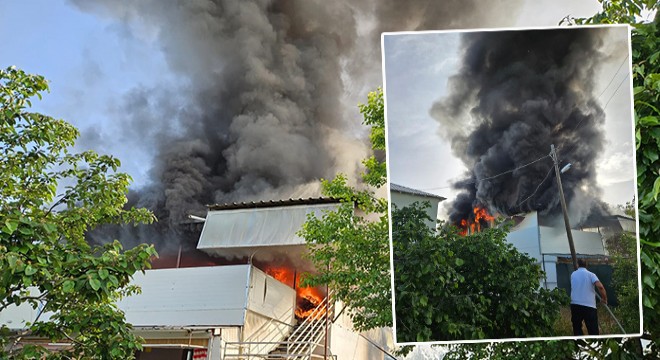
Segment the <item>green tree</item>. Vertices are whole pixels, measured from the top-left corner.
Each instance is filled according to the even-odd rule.
[[[518,251],[505,240],[507,233],[506,228],[496,227],[462,237],[454,226],[442,226],[437,234],[425,225],[429,219],[424,207],[415,204],[392,211],[392,234],[395,283],[395,298],[398,341],[404,342],[553,336],[553,323],[559,316],[559,307],[568,302],[565,292],[558,290],[550,291],[539,287],[543,274],[534,259]]]
[[[309,245],[308,255],[318,272],[310,275],[305,279],[306,283],[314,286],[326,284],[334,291],[334,296],[345,304],[357,330],[363,330],[391,326],[391,297],[387,205],[387,199],[376,196],[374,190],[383,186],[386,182],[385,163],[374,155],[362,161],[366,169],[361,177],[366,187],[361,189],[348,185],[347,177],[340,173],[332,181],[322,180],[322,190],[324,195],[339,199],[342,203],[337,211],[325,213],[321,218],[310,216],[299,232]],[[371,143],[374,150],[385,151],[384,124],[384,106],[382,89],[368,94],[368,103],[359,105],[360,111],[364,118],[363,124],[371,126]]]
[[[620,322],[627,333],[638,333],[640,328],[639,303],[638,266],[637,257],[637,245],[636,236],[624,233],[608,239],[608,243],[616,243],[616,246],[609,247],[611,258],[614,265],[612,281],[612,285],[617,296],[618,305],[613,308],[614,315]]]
[[[130,176],[117,171],[119,160],[90,151],[75,153],[70,151],[79,133],[71,124],[29,110],[32,100],[48,90],[48,83],[42,76],[30,75],[21,70],[11,67],[0,71],[0,226],[0,311],[11,311],[14,306],[30,306],[39,311],[33,323],[21,324],[22,329],[12,330],[3,325],[0,329],[0,358],[76,358],[129,359],[140,346],[140,341],[131,332],[131,326],[125,322],[124,314],[113,304],[120,297],[139,290],[128,285],[133,273],[149,267],[150,258],[156,254],[153,247],[144,245],[124,251],[117,240],[102,247],[92,247],[86,242],[85,233],[101,224],[148,223],[155,219],[146,209],[124,209]],[[41,346],[21,342],[28,336],[72,344],[69,348],[60,352],[52,352]]]

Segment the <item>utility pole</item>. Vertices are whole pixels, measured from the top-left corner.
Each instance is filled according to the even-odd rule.
[[[554,144],[551,144],[551,151],[550,155],[554,163],[556,178],[559,190],[560,198],[567,235],[574,268],[576,271],[578,268],[576,253],[573,239],[570,225],[568,215],[563,189],[561,181],[559,169],[558,164],[558,160]]]

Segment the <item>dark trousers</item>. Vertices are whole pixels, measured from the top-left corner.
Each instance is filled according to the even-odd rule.
[[[597,309],[581,305],[571,304],[571,318],[574,336],[579,336],[583,335],[582,328],[582,322],[584,321],[589,335],[599,335]]]

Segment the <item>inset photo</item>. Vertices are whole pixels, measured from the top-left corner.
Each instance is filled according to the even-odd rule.
[[[384,33],[382,40],[390,210],[395,341],[399,345],[427,342],[443,343],[522,339],[615,337],[641,335],[641,292],[636,200],[635,136],[632,106],[630,30],[626,25],[517,29]]]

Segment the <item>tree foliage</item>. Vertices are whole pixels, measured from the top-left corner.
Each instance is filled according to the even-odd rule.
[[[312,285],[328,284],[334,292],[336,299],[341,300],[346,306],[357,330],[366,330],[391,325],[391,298],[387,206],[387,199],[379,197],[370,188],[360,189],[349,186],[345,175],[339,174],[332,180],[322,180],[322,189],[325,196],[340,199],[342,203],[337,211],[325,213],[320,219],[311,215],[298,234],[309,243],[309,256],[319,272],[306,278],[305,283]],[[385,150],[383,104],[382,89],[368,94],[368,102],[359,106],[364,119],[363,123],[371,126],[371,137],[372,147],[377,150]],[[372,156],[362,161],[366,169],[362,176],[364,183],[374,188],[379,188],[386,183],[385,163]]]
[[[616,247],[608,247],[614,266],[614,270],[612,280],[612,285],[617,296],[618,305],[613,310],[614,314],[621,324],[627,333],[638,333],[640,328],[639,299],[638,269],[637,252],[637,242],[635,236],[626,233],[622,233],[607,241],[610,243],[617,243]]]
[[[505,240],[507,233],[506,228],[492,228],[466,236],[460,236],[454,226],[443,226],[438,233],[427,227],[428,216],[422,205],[415,204],[392,211],[392,235],[394,264],[397,337],[399,342],[469,340],[489,338],[510,338],[552,336],[554,323],[558,317],[560,304],[567,303],[566,294],[561,290],[550,291],[539,287],[543,274],[534,259],[520,252]]]
[[[48,90],[48,83],[42,76],[30,75],[21,70],[11,67],[0,71],[0,184],[0,258],[0,312],[11,311],[17,306],[30,306],[38,311],[33,323],[15,324],[20,329],[9,329],[3,325],[0,331],[0,358],[83,358],[128,359],[140,346],[139,339],[132,334],[130,325],[125,323],[124,315],[113,303],[119,297],[139,290],[128,286],[132,274],[149,267],[149,259],[156,254],[153,247],[144,245],[124,251],[117,240],[102,247],[92,247],[86,241],[85,234],[96,226],[109,223],[148,223],[155,219],[146,209],[124,209],[130,176],[116,171],[121,164],[117,159],[90,151],[75,153],[70,150],[79,134],[71,124],[29,110],[34,97],[41,98],[43,92]],[[38,345],[22,345],[25,337],[38,337],[71,344],[66,350],[54,353]]]

